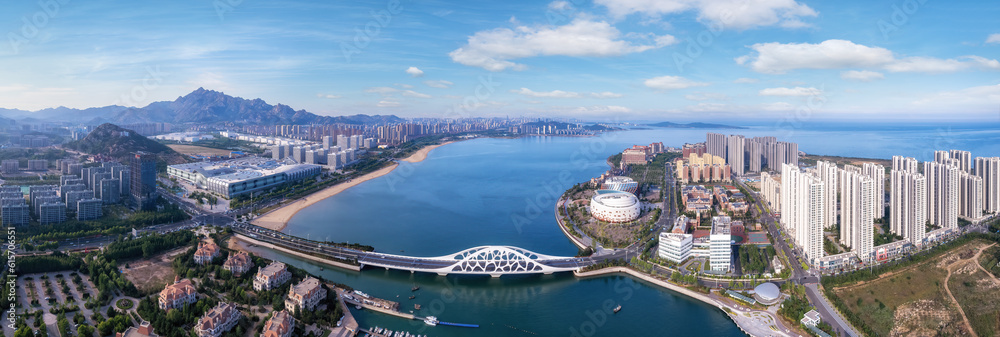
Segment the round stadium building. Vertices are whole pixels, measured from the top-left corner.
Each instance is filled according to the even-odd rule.
[[[602,221],[618,223],[631,221],[637,219],[640,214],[640,204],[638,199],[631,193],[613,190],[602,190],[596,190],[595,195],[591,198],[590,207],[590,211],[593,217]]]
[[[778,303],[781,297],[781,294],[778,286],[773,283],[765,282],[755,287],[754,292],[754,298],[760,303],[767,305],[772,305]]]

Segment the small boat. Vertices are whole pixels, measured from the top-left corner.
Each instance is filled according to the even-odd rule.
[[[420,287],[416,285],[414,285],[411,289],[411,291],[416,291],[420,289]]]
[[[359,310],[361,310],[363,307],[360,305],[356,305],[356,309]]]
[[[619,305],[613,309],[613,313],[615,313],[619,312],[622,308],[622,307],[623,306]]]
[[[411,295],[410,297],[409,295],[409,299],[411,299],[411,300],[415,298],[415,295]]]
[[[421,305],[419,304],[414,304],[414,306],[415,310],[419,310],[421,309]]]
[[[435,316],[429,316],[424,319],[424,323],[430,326],[436,326],[439,322]]]

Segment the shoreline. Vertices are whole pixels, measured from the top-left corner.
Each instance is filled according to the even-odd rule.
[[[354,179],[328,187],[273,210],[249,222],[255,225],[277,231],[281,231],[287,227],[289,221],[300,211],[318,202],[336,195],[352,187],[362,183],[388,174],[400,165],[397,161],[388,166],[366,174]],[[442,146],[457,142],[457,140],[453,140],[437,144],[426,146],[404,159],[400,160],[411,163],[421,162],[426,159],[430,151]]]
[[[352,187],[372,179],[383,176],[393,171],[400,164],[394,163],[391,165],[350,180],[346,182],[333,185],[269,212],[251,221],[252,224],[262,227],[277,231],[281,231],[285,228],[292,217],[300,211],[320,201],[336,195]]]
[[[400,160],[411,163],[415,163],[420,162],[426,159],[430,151],[442,146],[457,142],[454,140],[450,140],[439,144],[429,145],[422,148],[417,151],[406,158]]]

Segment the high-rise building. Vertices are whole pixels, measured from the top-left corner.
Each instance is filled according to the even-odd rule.
[[[740,176],[744,175],[745,171],[745,138],[741,135],[730,135],[727,139],[727,152],[726,159],[731,168],[733,175]]]
[[[946,164],[947,164],[949,159],[952,159],[949,152],[947,151],[934,151],[934,161],[939,163]]]
[[[718,272],[729,272],[732,260],[732,252],[731,219],[727,216],[717,216],[712,218],[712,227],[709,239],[709,254],[710,270]]]
[[[102,206],[103,200],[94,198],[90,199],[79,200],[76,205],[77,213],[77,220],[83,221],[99,219],[102,215]]]
[[[707,133],[706,148],[707,153],[720,157],[725,158],[726,156],[726,136],[722,134],[712,133]]]
[[[899,235],[913,244],[918,246],[922,245],[926,232],[927,214],[927,182],[924,175],[906,170],[893,170],[891,174],[890,195],[890,231]]]
[[[117,179],[102,179],[100,182],[100,198],[104,204],[116,204],[120,202],[120,181]]]
[[[23,198],[0,199],[0,220],[3,226],[25,226],[29,224],[30,220],[30,208],[26,202]]]
[[[66,194],[64,202],[66,203],[68,209],[75,211],[77,211],[78,202],[79,200],[94,199],[95,195],[93,190],[80,190],[78,191],[70,191]]]
[[[874,181],[867,175],[845,170],[840,170],[843,189],[841,189],[841,221],[840,236],[841,242],[851,249],[862,261],[871,261],[874,244],[874,210],[876,206],[875,198],[876,194],[871,192],[875,187]]]
[[[776,179],[767,172],[761,172],[761,194],[765,202],[767,202],[772,211],[780,211],[781,207],[781,200],[780,195],[781,185],[780,178]]]
[[[0,172],[7,174],[11,174],[18,173],[20,169],[19,160],[15,159],[10,159],[4,160],[0,163]]]
[[[906,171],[912,173],[918,173],[918,163],[916,159],[911,157],[893,156],[892,159],[893,164],[892,170]]]
[[[824,202],[824,228],[831,229],[835,227],[837,220],[837,203],[838,187],[837,189],[839,171],[836,164],[828,161],[818,161],[815,171],[815,175],[824,183]]]
[[[945,164],[935,161],[935,162],[924,162],[924,172],[927,182],[927,208],[928,214],[927,218],[930,223],[945,228],[958,228],[957,220],[959,213],[960,171],[958,166]],[[943,151],[937,151],[936,154],[940,152],[948,153]]]
[[[332,137],[328,136],[323,136],[322,141],[322,143],[323,149],[328,150],[329,150],[332,145]]]
[[[972,160],[971,153],[968,151],[956,150],[954,149],[949,151],[949,155],[951,159],[958,160],[959,168],[962,172],[972,173]]]
[[[282,160],[286,156],[285,151],[285,147],[282,145],[275,145],[271,147],[272,157],[272,159],[277,160]]]
[[[960,190],[959,215],[971,219],[977,219],[983,217],[983,207],[984,188],[983,179],[977,176],[961,171],[959,180]]]
[[[995,213],[1000,211],[1000,157],[977,157],[975,160],[975,169],[976,175],[982,179],[983,183],[983,208],[988,212]]]
[[[45,224],[60,223],[66,221],[66,205],[58,200],[46,201],[38,206],[39,212],[38,216],[40,224],[45,225]]]
[[[873,187],[871,191],[873,195],[873,204],[875,208],[872,214],[873,218],[878,219],[884,218],[885,214],[885,167],[879,164],[869,163],[864,163],[862,169],[863,174],[872,179]]]
[[[156,162],[152,154],[142,152],[136,152],[130,160],[131,182],[131,192],[132,206],[137,209],[145,211],[155,210],[156,202],[158,195],[156,188]]]
[[[823,256],[823,230],[825,202],[824,198],[825,194],[823,182],[814,176],[801,172],[798,167],[785,163],[782,167],[781,188],[781,223],[792,236],[796,244],[802,250],[810,264],[814,260]]]

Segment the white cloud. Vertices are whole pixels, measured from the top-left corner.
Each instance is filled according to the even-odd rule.
[[[843,40],[827,40],[818,44],[802,43],[761,43],[750,46],[757,53],[753,55],[745,55],[734,59],[740,65],[748,64],[755,71],[762,73],[782,74],[790,70],[801,69],[881,68],[893,72],[916,72],[935,73],[960,71],[972,68],[1000,70],[1000,61],[976,56],[964,56],[954,59],[941,59],[929,57],[909,57],[897,59],[890,50],[879,47],[870,47]]]
[[[985,43],[989,44],[993,43],[994,44],[1000,44],[1000,33],[995,33],[997,34],[992,34],[988,36]]]
[[[664,90],[681,89],[702,86],[708,86],[708,83],[695,82],[679,76],[661,76],[653,78],[647,79],[643,82],[647,87]]]
[[[432,98],[432,96],[414,91],[412,90],[404,90],[402,93],[403,96],[419,98]]]
[[[629,108],[621,106],[607,105],[594,105],[596,106],[583,107],[579,107],[573,110],[573,112],[586,114],[589,113],[627,113],[633,111]]]
[[[387,95],[391,93],[394,93],[399,91],[400,90],[395,88],[389,87],[373,87],[365,89],[365,92],[370,93],[377,93],[383,95]]]
[[[871,82],[871,81],[884,79],[885,77],[882,73],[871,71],[863,70],[861,71],[853,70],[841,72],[840,76],[842,79],[849,80],[865,82]]]
[[[815,96],[823,94],[822,90],[810,87],[807,88],[803,87],[788,88],[782,87],[778,87],[776,88],[769,88],[763,89],[759,91],[759,95],[764,96]]]
[[[453,83],[449,81],[443,80],[429,80],[422,82],[426,85],[430,87],[437,88],[448,88],[455,83]]]
[[[397,101],[389,99],[385,99],[380,101],[375,105],[378,107],[398,107],[402,105]]]
[[[573,92],[569,92],[560,90],[556,90],[545,92],[539,92],[533,91],[527,88],[521,88],[518,90],[510,90],[510,92],[530,97],[547,98],[577,98],[581,96],[579,93]]]
[[[685,99],[696,101],[717,100],[729,100],[730,98],[728,95],[720,93],[697,93],[693,94],[684,95]]]
[[[758,83],[759,81],[758,79],[750,78],[739,78],[735,80],[734,79],[733,83],[740,84],[745,84]]]
[[[405,72],[413,77],[420,77],[424,75],[423,71],[415,67],[409,67]]]
[[[399,87],[407,89],[411,89],[415,87],[412,85],[407,84],[395,83],[394,85]]]
[[[513,62],[510,60],[539,56],[609,57],[641,52],[677,42],[672,36],[659,36],[643,44],[637,41],[624,40],[621,32],[607,22],[577,19],[567,25],[559,26],[544,25],[540,26],[518,26],[513,29],[501,28],[477,32],[469,38],[466,45],[449,53],[452,60],[463,65],[480,67],[490,71],[502,71],[507,69],[520,70],[526,69],[526,65]]]
[[[548,7],[551,10],[558,11],[562,11],[567,9],[572,8],[572,6],[569,2],[559,0],[561,1],[555,1],[549,4]]]
[[[620,98],[624,96],[624,95],[616,93],[610,92],[602,92],[598,93],[594,92],[595,93],[589,93],[589,97],[590,96],[594,98],[599,98],[603,99],[608,98]]]
[[[596,0],[595,3],[605,6],[612,15],[620,19],[630,14],[639,13],[648,16],[659,16],[667,14],[675,14],[687,11],[697,11],[698,19],[701,23],[721,25],[724,29],[747,29],[756,27],[777,25],[788,28],[800,28],[808,25],[800,20],[805,17],[817,17],[817,12],[805,4],[801,4],[794,0],[759,0],[755,1],[737,0]]]
[[[796,106],[792,104],[785,102],[776,102],[772,103],[767,103],[760,105],[760,109],[768,111],[788,111],[795,110]]]
[[[338,99],[343,97],[339,95],[328,94],[325,94],[319,93],[321,94],[317,94],[318,99],[319,98],[332,99]]]
[[[935,106],[953,109],[957,105],[974,105],[989,109],[994,113],[996,105],[1000,103],[1000,84],[995,85],[990,85],[973,87],[955,91],[947,91],[934,94],[913,103],[917,105],[928,106]]]
[[[886,49],[878,47],[869,47],[844,40],[827,40],[818,44],[802,43],[796,43],[784,44],[775,42],[769,43],[760,43],[749,46],[758,54],[754,56],[748,55],[737,59],[737,63],[744,64],[748,61],[752,70],[762,73],[772,73],[779,74],[796,69],[827,69],[850,68],[865,68],[879,66],[893,62],[892,52]]]

